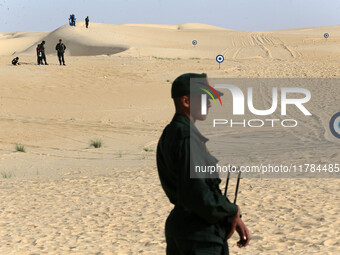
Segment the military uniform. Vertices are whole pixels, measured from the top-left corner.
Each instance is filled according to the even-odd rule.
[[[216,175],[216,178],[192,178],[194,173],[193,168],[194,165],[215,165],[218,161],[207,151],[205,143],[209,140],[201,134],[192,121],[185,116],[180,114],[175,114],[171,122],[164,130],[160,138],[157,149],[157,164],[160,181],[163,188],[167,196],[174,207],[166,221],[165,231],[168,255],[215,254],[228,254],[226,242],[226,228],[222,224],[222,219],[235,216],[238,211],[238,207],[230,202],[220,191],[219,186],[221,181]]]
[[[59,42],[56,46],[56,52],[57,50],[58,59],[61,66],[62,62],[64,66],[65,64],[64,55],[65,49],[66,51],[66,47],[63,43]]]
[[[12,65],[20,65],[19,60],[19,58],[17,57],[12,60]]]
[[[88,15],[85,19],[85,23],[87,29],[88,28],[89,22],[89,18]]]
[[[42,59],[43,61],[44,59],[45,65],[48,65],[46,59],[45,51],[45,47],[44,44],[45,46],[44,40],[39,46],[39,53],[41,53],[41,62],[39,63],[43,64],[43,63]]]

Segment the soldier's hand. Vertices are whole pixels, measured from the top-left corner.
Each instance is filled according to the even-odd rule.
[[[236,227],[236,231],[237,231],[240,237],[240,239],[237,243],[237,246],[240,248],[245,247],[249,244],[250,240],[250,236],[248,228],[246,227],[241,218],[240,218]]]
[[[231,238],[231,237],[234,233],[236,229],[238,222],[240,219],[240,209],[238,205],[237,208],[238,206],[238,211],[236,215],[233,218],[231,226],[230,231],[227,236],[226,238],[227,240]]]

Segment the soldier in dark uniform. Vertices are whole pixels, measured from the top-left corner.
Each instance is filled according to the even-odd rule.
[[[40,53],[41,57],[41,64],[43,64],[43,60],[42,62],[43,59],[45,63],[45,65],[49,65],[48,64],[46,60],[45,49],[45,41],[41,41],[43,42],[39,45],[39,51],[41,54]]]
[[[88,15],[85,19],[86,28],[88,28],[89,23],[89,19]]]
[[[37,58],[37,64],[40,65],[41,65],[42,60],[41,59],[41,55],[42,55],[40,51],[40,47],[39,49],[40,45],[39,43],[36,48]]]
[[[65,65],[64,55],[65,49],[66,51],[66,46],[62,43],[62,39],[59,39],[59,43],[56,45],[56,49],[58,57],[58,59],[61,66],[63,62],[63,65]]]
[[[19,57],[17,57],[12,60],[12,65],[20,65],[19,61]]]
[[[230,238],[236,229],[241,238],[237,244],[240,248],[248,245],[250,238],[248,229],[240,218],[240,208],[228,200],[221,192],[219,186],[221,181],[218,177],[212,178],[192,178],[192,165],[216,165],[217,161],[207,150],[205,144],[208,140],[199,131],[194,124],[196,120],[205,120],[206,116],[201,114],[201,94],[206,93],[199,89],[199,85],[190,88],[190,78],[203,78],[208,83],[206,74],[198,74],[188,73],[180,76],[172,83],[171,95],[175,104],[176,112],[171,122],[164,130],[158,144],[157,151],[157,164],[160,180],[163,188],[174,208],[166,220],[165,233],[167,245],[166,251],[167,255],[206,255],[211,254],[221,255],[229,254],[228,247],[226,240]],[[211,105],[207,99],[207,110]],[[221,96],[223,93],[218,92]]]

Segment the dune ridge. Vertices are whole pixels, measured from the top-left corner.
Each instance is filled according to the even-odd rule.
[[[212,30],[219,30],[230,31],[230,29],[214,26],[206,24],[198,23],[185,23],[177,25],[159,24],[123,24],[123,26],[139,27],[154,28],[164,29],[179,30],[207,30],[205,29]]]
[[[67,24],[62,26],[51,32],[24,32],[4,33],[0,34],[0,44],[1,48],[0,55],[11,55],[15,54],[28,55],[35,55],[35,49],[37,44],[44,40],[46,41],[46,54],[55,54],[55,46],[61,37],[67,47],[66,55],[79,56],[110,55],[123,52],[131,56],[149,56],[175,58],[205,58],[214,59],[218,54],[222,54],[228,59],[260,59],[264,58],[285,60],[294,58],[315,59],[327,57],[340,57],[340,33],[339,26],[320,27],[270,31],[236,31],[204,24],[194,23],[187,23],[176,25],[138,24],[130,24],[116,25],[96,23],[91,23],[87,30],[83,22],[78,22],[76,27],[71,27]],[[194,39],[198,42],[196,46],[191,45]],[[324,38],[324,33],[329,33],[329,38]]]

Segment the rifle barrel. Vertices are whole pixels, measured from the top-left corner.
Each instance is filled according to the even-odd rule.
[[[229,170],[227,177],[225,189],[224,194],[224,196],[227,196],[227,192],[229,183],[230,176],[230,172]]]
[[[241,174],[241,171],[239,170],[238,176],[236,189],[235,192],[234,204],[236,204],[237,197],[238,193],[239,186]]]

